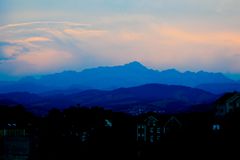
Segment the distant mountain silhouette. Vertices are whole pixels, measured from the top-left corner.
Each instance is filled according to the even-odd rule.
[[[187,110],[190,106],[199,104],[212,102],[216,97],[215,95],[202,90],[188,87],[172,85],[150,84],[140,86],[128,88],[122,88],[110,91],[96,90],[89,90],[78,93],[63,95],[65,94],[59,94],[48,96],[41,96],[34,94],[24,93],[18,93],[0,94],[0,100],[5,99],[11,100],[18,103],[27,105],[29,109],[30,108],[43,108],[47,109],[54,108],[65,108],[74,105],[89,106],[87,107],[96,106],[100,106],[118,111],[122,111],[132,113],[137,113],[139,110],[146,111],[173,112],[177,112],[183,110]]]
[[[232,92],[236,91],[240,92],[240,83],[208,83],[206,84],[202,84],[197,86],[196,88],[198,88],[212,93],[217,94],[222,94],[228,92]]]
[[[66,71],[59,73],[46,75],[41,77],[37,79],[33,78],[26,78],[21,80],[17,82],[7,83],[0,83],[1,90],[0,91],[2,93],[7,92],[11,92],[15,91],[20,92],[24,91],[38,93],[42,92],[46,92],[54,90],[68,90],[69,93],[71,93],[71,88],[73,91],[77,89],[81,90],[92,89],[102,89],[107,90],[116,89],[122,87],[131,87],[151,83],[155,83],[177,85],[181,85],[193,87],[197,86],[201,84],[212,83],[234,83],[234,81],[226,77],[220,73],[210,73],[201,71],[196,73],[188,71],[183,73],[176,70],[172,69],[161,71],[150,69],[138,62],[135,61],[124,65],[105,67],[99,67],[90,69],[86,69],[80,72],[72,71]]]
[[[90,69],[83,70],[82,72],[64,72],[56,74],[44,76],[38,82],[45,84],[50,84],[56,86],[61,86],[78,85],[87,86],[91,88],[98,89],[112,89],[122,87],[128,87],[140,85],[149,83],[153,83],[172,84],[177,85],[196,86],[203,83],[229,83],[234,81],[227,78],[221,73],[210,73],[201,71],[196,73],[192,72],[187,72],[181,73],[174,69],[166,70],[161,72],[156,70],[149,69],[144,66],[138,62],[133,62],[121,66],[107,67],[101,67]]]
[[[3,101],[14,102],[15,104],[30,105],[33,103],[35,103],[43,100],[44,99],[40,96],[39,95],[26,92],[12,92],[10,93],[0,94],[0,102]]]

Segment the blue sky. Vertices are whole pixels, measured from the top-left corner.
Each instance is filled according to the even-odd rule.
[[[240,1],[234,0],[162,0],[76,0],[0,0],[0,80],[4,77],[34,75],[58,72],[65,70],[81,70],[88,67],[93,67],[101,65],[116,65],[126,63],[137,60],[150,67],[157,69],[177,68],[182,71],[188,70],[195,71],[204,70],[214,72],[220,72],[238,74],[240,71],[240,64],[238,63],[240,59]]]

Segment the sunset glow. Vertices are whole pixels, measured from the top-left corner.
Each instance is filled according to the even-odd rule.
[[[240,71],[240,35],[239,11],[240,3],[236,0],[210,0],[196,1],[184,0],[180,2],[176,0],[166,1],[143,0],[139,1],[135,0],[123,0],[119,1],[105,0],[78,1],[72,0],[68,1],[58,0],[27,1],[15,0],[4,0],[0,2],[1,9],[0,14],[1,21],[0,22],[0,73],[10,76],[21,76],[63,71],[66,70],[81,70],[88,67],[93,67],[101,65],[115,65],[127,63],[131,61],[140,61],[146,65],[160,70],[170,68],[176,68],[182,71],[197,71],[202,70],[238,74]]]

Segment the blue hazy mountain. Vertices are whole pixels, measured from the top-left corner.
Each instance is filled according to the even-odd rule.
[[[193,87],[197,86],[201,84],[212,83],[233,83],[234,81],[226,77],[220,73],[211,73],[202,71],[198,72],[192,72],[188,71],[183,73],[176,70],[172,69],[161,71],[150,69],[138,62],[135,61],[124,65],[116,66],[101,67],[86,69],[80,72],[74,71],[65,71],[60,73],[45,75],[37,79],[29,77],[16,82],[13,82],[9,84],[0,84],[0,92],[24,91],[38,93],[42,92],[46,92],[54,90],[68,90],[69,94],[71,89],[75,90],[77,87],[79,90],[94,89],[102,89],[107,90],[116,89],[122,87],[131,87],[151,83],[155,83],[177,85],[181,85]]]
[[[206,84],[202,84],[197,86],[196,88],[198,88],[212,93],[217,94],[222,94],[226,92],[233,92],[235,91],[240,92],[240,83],[208,83]]]
[[[63,86],[78,85],[85,86],[90,88],[99,89],[112,89],[122,87],[128,87],[140,85],[150,83],[154,83],[169,84],[190,86],[192,87],[204,83],[229,83],[234,81],[227,78],[221,73],[210,73],[201,71],[196,73],[192,72],[186,72],[182,73],[174,69],[164,70],[165,71],[160,71],[149,69],[144,66],[138,62],[132,62],[121,66],[107,67],[101,67],[90,69],[83,70],[82,72],[74,72],[72,71],[55,74],[44,76],[38,81],[42,84],[49,84],[52,86]]]
[[[149,84],[140,86],[127,88],[121,88],[109,91],[99,90],[91,90],[83,91],[78,93],[70,94],[59,94],[47,96],[27,93],[25,92],[12,93],[4,94],[0,94],[0,101],[13,101],[16,103],[22,104],[30,108],[40,109],[61,108],[65,108],[71,106],[79,105],[88,107],[95,106],[100,106],[118,111],[122,111],[131,113],[135,113],[139,111],[139,109],[146,111],[173,112],[177,112],[183,110],[187,110],[190,106],[200,104],[205,104],[211,102],[215,100],[217,96],[208,92],[198,89],[188,87],[173,85]]]

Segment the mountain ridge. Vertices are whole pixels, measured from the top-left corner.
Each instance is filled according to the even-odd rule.
[[[11,84],[6,83],[0,84],[1,89],[0,92],[2,93],[6,92],[21,91],[28,91],[28,93],[32,89],[34,93],[38,93],[43,92],[54,90],[63,90],[71,88],[88,89],[93,89],[110,90],[122,87],[131,87],[150,83],[154,83],[176,85],[182,85],[192,87],[198,86],[202,84],[211,83],[233,83],[236,82],[226,77],[221,73],[214,73],[201,71],[197,72],[185,71],[187,72],[180,72],[175,69],[170,69],[161,71],[152,69],[145,66],[139,62],[135,61],[123,65],[113,66],[104,66],[93,68],[85,69],[81,71],[66,71],[53,74],[44,75],[39,78],[35,78],[29,77],[16,82]]]
[[[117,111],[122,111],[130,113],[135,113],[139,107],[144,108],[145,111],[163,111],[167,113],[172,112],[177,112],[182,110],[186,110],[193,105],[210,103],[215,100],[217,96],[211,93],[202,90],[184,86],[171,85],[157,84],[146,84],[140,86],[125,88],[120,88],[113,90],[90,90],[82,91],[77,93],[69,94],[58,94],[54,95],[46,96],[24,92],[19,92],[4,94],[0,94],[0,101],[13,101],[20,104],[25,105],[29,108],[36,109],[42,108],[48,110],[52,108],[57,108],[61,109],[77,105],[89,107],[98,106]]]

